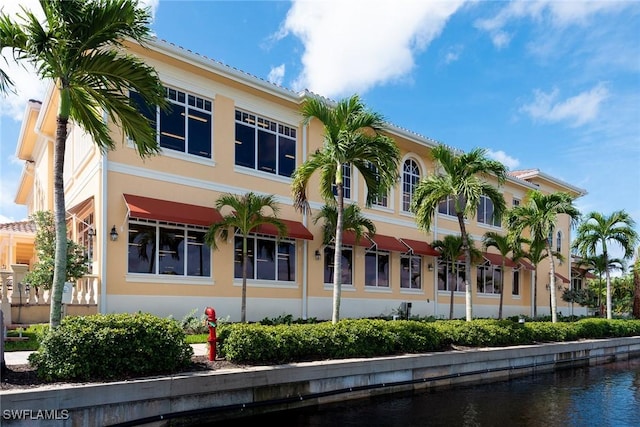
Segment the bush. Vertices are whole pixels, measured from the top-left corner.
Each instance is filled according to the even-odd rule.
[[[58,327],[46,333],[42,339],[40,349],[28,357],[29,361],[36,369],[39,377],[45,380],[87,380],[123,378],[156,374],[172,373],[190,364],[193,351],[190,345],[185,342],[185,335],[179,323],[172,319],[161,318],[148,314],[115,314],[65,318]]]

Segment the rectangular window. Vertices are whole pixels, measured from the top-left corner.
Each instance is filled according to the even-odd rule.
[[[161,274],[181,276],[194,276],[211,277],[211,254],[210,247],[204,243],[205,228],[201,227],[179,224],[171,224],[163,222],[138,220],[130,220],[129,224],[128,241],[128,273]]]
[[[446,199],[439,203],[438,209],[438,213],[450,216],[456,216],[455,199],[449,195]],[[465,203],[464,202],[464,197],[460,196],[460,200],[461,208],[464,208]]]
[[[454,263],[447,261],[447,262],[438,262],[438,290],[445,291],[449,291],[453,290],[459,292],[465,292],[465,279],[466,275],[464,262],[458,262]],[[454,270],[454,265],[455,267],[455,273]]]
[[[421,289],[421,273],[422,257],[414,255],[403,255],[401,258],[401,266],[400,287],[407,289]]]
[[[282,281],[295,282],[296,262],[295,242],[284,239],[277,240],[272,238],[257,236],[247,238],[247,279],[253,280],[270,281]],[[234,258],[234,278],[242,278],[242,236],[235,236],[234,245],[235,249]]]
[[[341,271],[341,284],[350,285],[353,283],[353,249],[349,246],[342,246]],[[324,249],[324,283],[333,283],[334,277],[334,262],[335,248],[326,246]]]
[[[501,267],[490,265],[482,265],[477,267],[477,293],[494,294],[499,294],[502,287],[502,274]]]
[[[166,88],[166,95],[169,102],[169,107],[167,111],[160,111],[158,107],[147,105],[138,93],[130,90],[130,99],[133,104],[152,124],[156,129],[161,147],[201,157],[212,158],[212,102],[208,100],[186,92],[171,88]]]
[[[497,227],[501,227],[501,217],[494,215],[494,207],[493,202],[489,198],[485,196],[481,196],[477,211],[477,222],[491,225]]]
[[[297,132],[295,128],[240,110],[235,110],[235,165],[241,166],[280,176],[290,177],[295,169],[296,163],[296,136]]]
[[[519,206],[521,201],[519,200],[521,199],[513,198],[512,202],[512,206]]]
[[[382,287],[388,288],[390,275],[389,273],[390,263],[390,253],[386,251],[381,251],[374,249],[365,253],[365,286]]]
[[[572,289],[577,290],[581,290],[583,286],[583,282],[581,277],[573,277],[572,280]]]
[[[372,205],[382,207],[388,207],[388,191],[387,193],[383,195],[379,195],[373,200]],[[371,163],[367,161],[368,168],[375,173],[376,177],[378,177],[379,173],[377,167]]]
[[[343,164],[342,168],[343,178],[343,195],[345,199],[351,199],[352,179],[352,169],[351,164]],[[337,195],[337,190],[335,185],[332,186],[334,196]]]
[[[515,296],[520,295],[520,271],[514,268],[513,272],[512,293]]]

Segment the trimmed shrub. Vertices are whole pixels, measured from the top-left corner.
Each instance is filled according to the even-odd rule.
[[[148,375],[172,373],[190,364],[193,351],[190,345],[185,342],[185,335],[179,323],[172,319],[162,318],[147,314],[112,314],[64,318],[59,327],[49,331],[43,336],[40,349],[29,357],[30,363],[36,368],[39,377],[46,380],[89,380],[123,378]]]

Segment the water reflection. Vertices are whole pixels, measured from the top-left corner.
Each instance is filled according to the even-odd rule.
[[[405,395],[383,396],[362,400],[262,415],[207,425],[277,425],[281,427],[313,427],[317,426],[356,427],[375,427],[460,426],[468,427],[501,426],[623,427],[640,426],[640,358],[628,361],[580,369],[562,371],[496,383]]]

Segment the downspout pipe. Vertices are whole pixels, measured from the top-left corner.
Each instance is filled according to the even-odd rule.
[[[309,278],[308,274],[309,252],[309,244],[306,238],[303,242],[303,252],[302,291],[301,309],[302,319],[306,320],[308,317],[308,284]],[[308,129],[308,125],[304,124],[302,130],[302,161],[306,161],[307,157]],[[308,214],[305,210],[303,213],[303,224],[306,228],[308,225]]]

